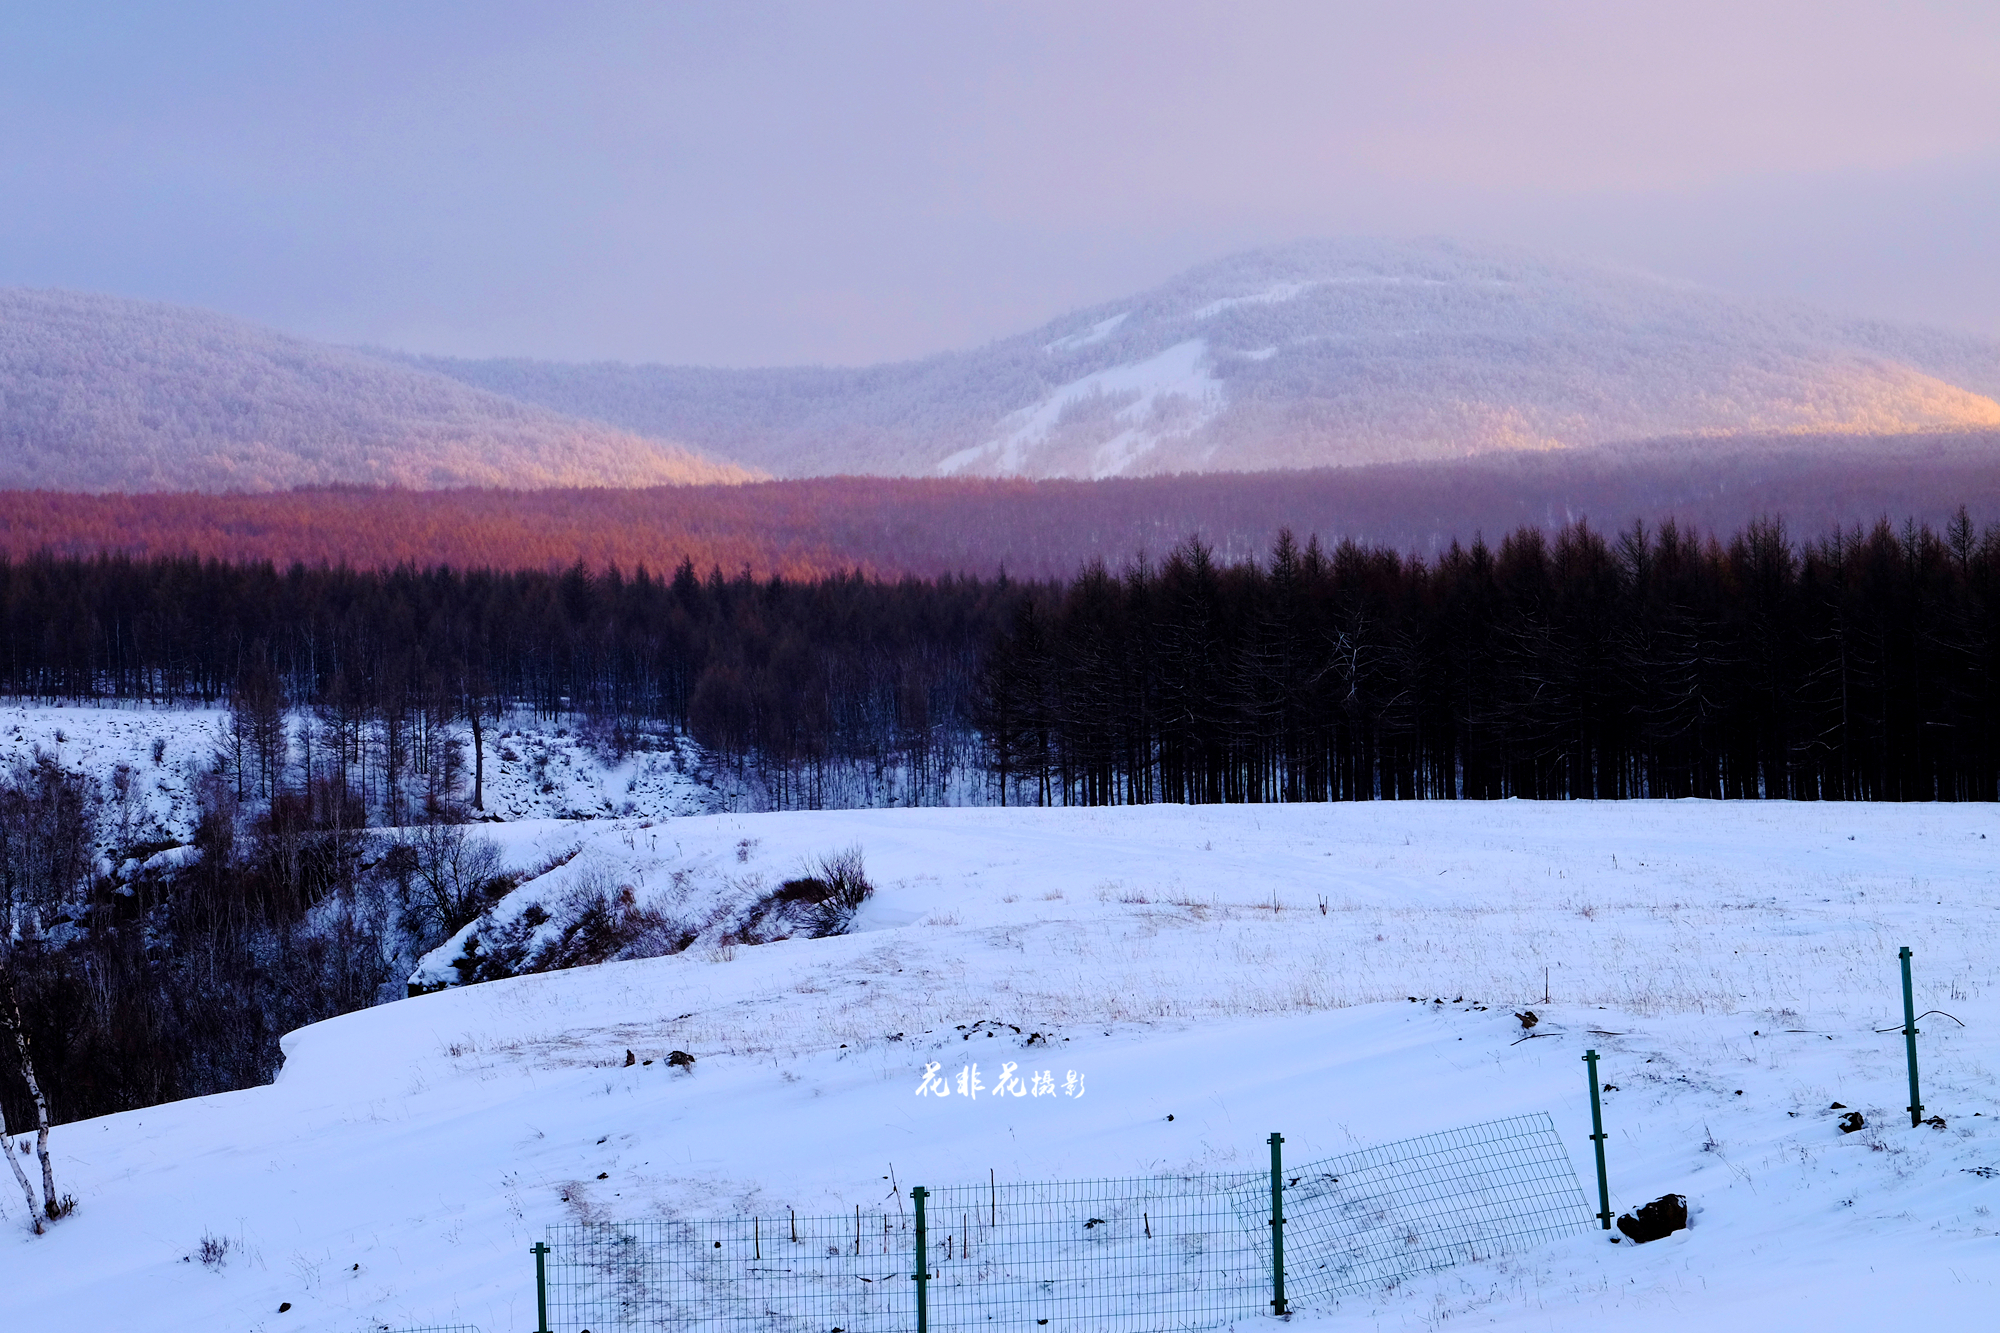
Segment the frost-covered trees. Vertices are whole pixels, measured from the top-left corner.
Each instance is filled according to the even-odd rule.
[[[1995,344],[1974,336],[1839,319],[1624,270],[1437,241],[1306,241],[1223,258],[1108,306],[1074,312],[1030,333],[920,361],[862,368],[744,369],[421,359],[416,364],[488,390],[710,449],[783,475],[934,475],[950,455],[982,451],[979,467],[998,475],[1089,477],[1366,464],[1512,450],[1591,446],[1715,432],[1897,430],[2000,424],[1991,397],[2000,391]]]
[[[636,486],[748,480],[744,470],[595,422],[573,419],[364,353],[309,342],[197,310],[78,293],[0,289],[0,402],[0,487],[73,491],[281,490],[300,485],[507,486]]]

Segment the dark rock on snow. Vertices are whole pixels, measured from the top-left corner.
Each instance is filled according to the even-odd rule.
[[[1662,1238],[1687,1226],[1687,1201],[1684,1195],[1667,1194],[1617,1219],[1617,1228],[1634,1243],[1645,1243]]]

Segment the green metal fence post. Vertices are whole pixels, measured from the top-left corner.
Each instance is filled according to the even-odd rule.
[[[1915,1021],[1911,968],[1912,950],[1904,945],[1900,950],[1902,991],[1905,1014],[1904,1035],[1905,1033],[1910,1099],[1909,1111],[1913,1128],[1921,1125],[1923,1118],[1923,1108],[1920,1097],[1916,1039],[1918,1032]]]
[[[927,1333],[927,1285],[929,1278],[926,1245],[925,1203],[928,1193],[923,1186],[913,1187],[915,1233],[916,1333]]]
[[[1600,1203],[1599,1217],[1602,1229],[1610,1231],[1612,1224],[1612,1212],[1609,1201],[1605,1151],[1605,1134],[1603,1130],[1597,1062],[1599,1054],[1594,1049],[1587,1050],[1582,1058],[1587,1065],[1593,1132],[1590,1137],[1594,1144]]]
[[[1273,1131],[1268,1140],[1271,1152],[1270,1183],[1271,1199],[1272,1281],[1273,1296],[1270,1303],[1275,1316],[1286,1317],[1289,1313],[1284,1292],[1284,1258],[1282,1189],[1283,1185],[1281,1146],[1284,1141],[1281,1134]]]
[[[549,1333],[548,1318],[546,1273],[546,1258],[551,1249],[544,1243],[539,1241],[530,1249],[535,1258],[538,1320],[537,1333]]]

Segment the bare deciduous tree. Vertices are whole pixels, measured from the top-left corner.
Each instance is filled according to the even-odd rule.
[[[413,829],[406,844],[412,853],[418,910],[447,935],[477,916],[484,902],[485,890],[500,872],[501,858],[499,847],[489,839],[471,837],[464,825],[434,820]]]
[[[39,753],[18,760],[0,782],[0,1019],[11,1031],[18,1072],[28,1093],[36,1124],[36,1149],[41,1168],[42,1198],[39,1207],[9,1139],[5,1153],[28,1202],[32,1225],[39,1234],[45,1220],[55,1220],[69,1213],[74,1201],[57,1195],[48,1144],[51,1112],[34,1067],[29,1033],[20,1009],[14,975],[17,950],[43,936],[52,919],[70,903],[89,878],[98,816],[97,795],[86,778],[63,770],[53,757]]]

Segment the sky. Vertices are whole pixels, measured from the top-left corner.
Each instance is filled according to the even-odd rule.
[[[0,285],[74,288],[203,306],[312,337],[438,353],[742,365],[873,362],[974,345],[1137,290],[1229,252],[1310,236],[1441,235],[1634,265],[1746,293],[1802,299],[1839,310],[2000,333],[2000,5],[1929,3],[1426,3],[959,0],[681,3],[677,0],[107,3],[0,8]]]

